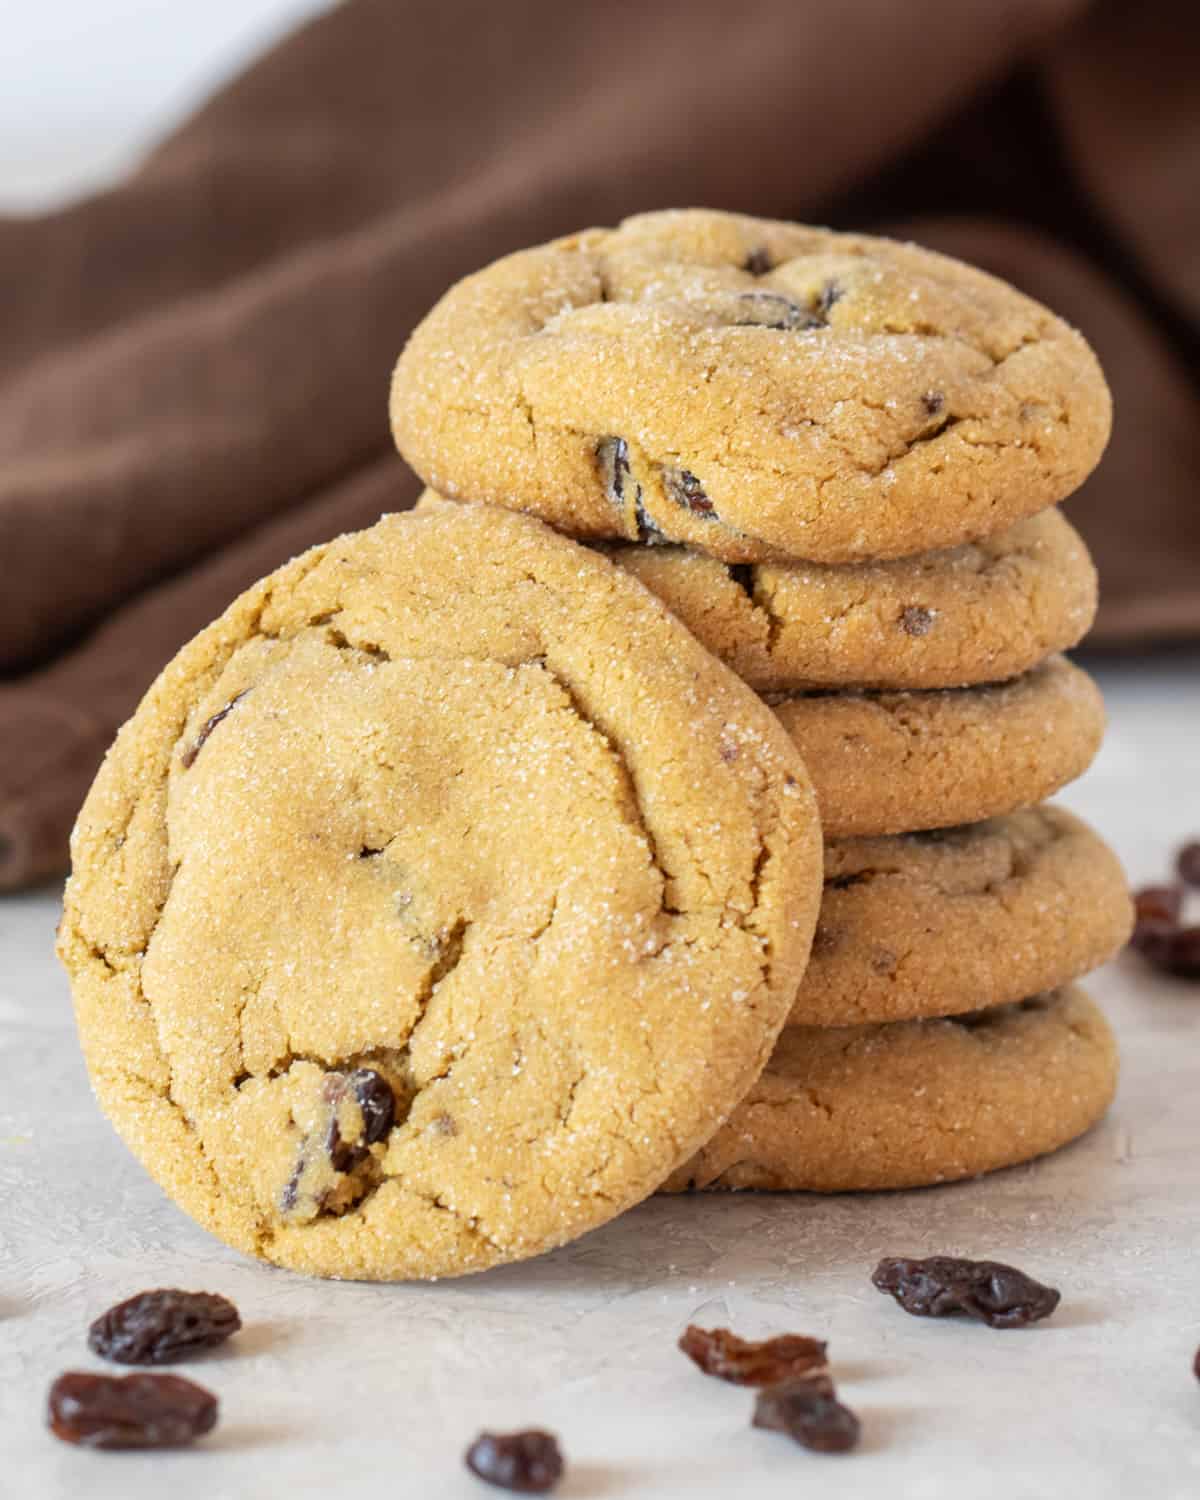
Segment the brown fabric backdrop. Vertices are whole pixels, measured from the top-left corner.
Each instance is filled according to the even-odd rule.
[[[693,204],[903,232],[992,267],[1065,313],[1093,338],[1113,383],[1119,419],[1109,456],[1071,506],[1100,563],[1105,597],[1095,641],[1115,644],[1200,634],[1200,116],[1191,0],[1088,5],[1085,0],[746,0],[643,0],[563,7],[548,0],[351,0],[287,40],[213,98],[117,188],[40,219],[0,219],[0,745],[0,888],[60,871],[72,816],[109,739],[164,661],[241,588],[297,549],[411,501],[416,485],[390,450],[385,414],[388,371],[409,329],[449,282],[505,250],[651,207]]]

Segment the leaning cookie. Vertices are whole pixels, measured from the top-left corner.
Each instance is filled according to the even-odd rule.
[[[668,1180],[666,1192],[697,1188],[838,1191],[910,1188],[957,1180],[1024,1162],[1060,1148],[1094,1126],[1108,1109],[1116,1089],[1118,1061],[1114,1037],[1101,1012],[1079,987],[1072,987],[1000,1008],[968,1013],[955,1018],[849,1028],[798,1028],[786,1030],[765,1073],[710,1142]]]
[[[72,981],[81,1038],[99,1101],[142,1163],[181,1206],[229,1244],[282,1266],[327,1276],[390,1279],[457,1274],[535,1254],[574,1237],[648,1194],[710,1135],[765,1066],[804,968],[820,892],[821,840],[814,799],[798,753],[772,713],[626,573],[533,520],[496,509],[461,507],[431,516],[393,518],[309,552],[248,591],[167,666],[108,755],[77,824],[59,949]]]
[[[839,838],[892,834],[973,823],[1039,803],[1086,771],[1100,745],[1105,721],[1102,696],[1088,675],[1059,655],[1009,684],[926,692],[809,694],[768,700],[799,748],[815,787],[826,837]]]
[[[898,557],[988,536],[1070,495],[1099,460],[1110,429],[1110,395],[1085,339],[1043,307],[992,276],[915,245],[695,209],[646,215],[509,256],[453,287],[414,332],[394,373],[390,410],[397,447],[426,482],[446,495],[527,509],[578,537],[681,542],[734,563],[797,557],[829,562]]]
[[[836,1026],[942,1016],[1008,1003],[1057,987],[1098,967],[1123,947],[1133,925],[1131,904],[1121,866],[1108,846],[1080,820],[1059,807],[1043,806],[961,828],[889,837],[831,840],[826,844],[825,888],[812,956],[791,1010],[792,1025]]]

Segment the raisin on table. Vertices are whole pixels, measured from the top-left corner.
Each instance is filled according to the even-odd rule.
[[[766,1387],[757,1397],[752,1421],[755,1427],[783,1432],[801,1445],[814,1451],[829,1453],[848,1452],[858,1444],[861,1428],[857,1416],[838,1401],[830,1386],[824,1389],[812,1380],[802,1379]]]
[[[762,1387],[806,1376],[816,1371],[824,1370],[827,1364],[827,1345],[822,1341],[802,1335],[784,1335],[757,1342],[744,1340],[724,1328],[708,1330],[690,1324],[679,1340],[679,1348],[705,1373],[735,1384]]]
[[[556,1486],[564,1471],[563,1458],[555,1437],[547,1432],[535,1429],[508,1434],[481,1433],[466,1451],[465,1465],[477,1476],[491,1485],[517,1493],[540,1494],[549,1492]]]
[[[935,1256],[923,1260],[892,1257],[881,1260],[871,1279],[878,1290],[891,1294],[903,1309],[916,1316],[940,1317],[959,1313],[996,1328],[1021,1327],[1049,1316],[1059,1304],[1060,1292],[1003,1263]]]
[[[218,1415],[217,1397],[202,1387],[178,1376],[142,1373],[122,1377],[83,1372],[67,1372],[56,1380],[49,1391],[47,1414],[49,1428],[61,1440],[81,1446],[107,1450],[159,1448],[183,1446],[213,1429]]]
[[[230,1301],[221,1295],[164,1288],[147,1291],[111,1307],[90,1325],[87,1342],[92,1351],[103,1358],[122,1364],[153,1365],[177,1362],[221,1343],[242,1326],[238,1311]]]

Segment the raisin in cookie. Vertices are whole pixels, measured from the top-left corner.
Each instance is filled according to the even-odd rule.
[[[1049,509],[981,542],[888,562],[831,565],[796,563],[729,564],[686,547],[604,544],[607,553],[657,594],[706,646],[760,692],[822,688],[939,689],[1006,680],[1077,644],[1092,626],[1097,606],[1096,572],[1082,539],[1057,509]]]
[[[1062,807],[1044,806],[960,828],[890,837],[831,840],[826,845],[825,888],[812,956],[792,1009],[791,1024],[834,1026],[948,1015],[1010,1002],[1060,986],[1104,963],[1126,943],[1132,926],[1131,903],[1119,861],[1098,835]]]
[[[1103,700],[1092,679],[1060,655],[1011,682],[971,688],[899,693],[845,692],[768,697],[803,756],[816,789],[825,836],[832,838],[893,834],[972,823],[1039,803],[1087,770],[1100,745],[1105,723]]]
[[[1047,509],[982,542],[892,561],[836,565],[789,562],[735,565],[683,546],[598,543],[606,554],[652,590],[712,653],[761,693],[844,687],[905,690],[959,687],[1008,680],[1078,643],[1092,626],[1097,606],[1097,575],[1083,540],[1057,509]],[[415,506],[423,512],[451,502],[427,489]]]
[[[82,1043],[101,1104],[153,1176],[195,1218],[235,1247],[286,1267],[328,1276],[393,1279],[462,1273],[538,1253],[601,1223],[650,1192],[705,1140],[760,1073],[784,1021],[807,956],[820,890],[821,840],[814,799],[798,753],[773,714],[622,570],[530,519],[494,509],[461,506],[452,513],[397,517],[309,552],[248,591],[170,663],[114,743],[75,831],[59,950],[72,979]]]
[[[1083,337],[1047,310],[994,277],[916,245],[694,209],[650,214],[509,256],[453,287],[414,332],[394,372],[390,417],[399,449],[424,480],[444,494],[526,509],[579,537],[682,542],[731,562],[752,562],[785,555],[829,562],[902,556],[990,535],[1070,495],[1097,463],[1110,431],[1110,400],[1099,366]]]
[[[1080,988],[1070,986],[1053,994],[953,1018],[857,1027],[788,1029],[760,1080],[709,1143],[667,1182],[668,1192],[699,1188],[837,1191],[909,1188],[956,1180],[1024,1162],[1061,1147],[1093,1126],[1106,1112],[1115,1092],[1118,1064],[1115,1041],[1104,1016]]]

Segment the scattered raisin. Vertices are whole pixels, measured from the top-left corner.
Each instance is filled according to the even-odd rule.
[[[1200,1379],[1200,1348],[1198,1348],[1193,1360],[1193,1373],[1199,1381]]]
[[[1149,886],[1134,892],[1135,913],[1138,925],[1144,921],[1177,924],[1182,912],[1182,892],[1178,886]],[[1137,930],[1135,925],[1134,938],[1136,942]]]
[[[1200,887],[1200,840],[1191,840],[1182,847],[1177,858],[1177,870],[1179,877],[1187,886]]]
[[[555,1437],[546,1431],[528,1430],[507,1435],[483,1433],[470,1445],[465,1456],[466,1467],[489,1484],[514,1492],[536,1494],[549,1492],[556,1486],[564,1471],[563,1458]]]
[[[784,1335],[758,1342],[743,1340],[724,1327],[708,1331],[690,1324],[679,1340],[679,1348],[705,1373],[735,1384],[761,1387],[785,1382],[824,1369],[827,1363],[827,1345],[822,1341],[806,1336]]]
[[[764,275],[772,269],[772,261],[767,251],[762,248],[757,248],[748,255],[743,267],[746,271],[755,276]]]
[[[166,1289],[146,1291],[112,1307],[93,1322],[88,1332],[88,1346],[97,1356],[122,1364],[149,1365],[172,1363],[219,1344],[242,1327],[238,1311],[228,1299],[217,1294]]]
[[[1150,963],[1165,973],[1189,980],[1200,979],[1200,927],[1182,925],[1181,920],[1184,907],[1185,884],[1146,887],[1134,893],[1135,923],[1129,944]],[[1192,841],[1182,848],[1177,859],[1177,870],[1182,883],[1193,883],[1200,872],[1200,842]]]
[[[934,612],[922,606],[909,605],[901,611],[899,622],[903,630],[910,636],[919,638],[927,635],[934,625]]]
[[[757,327],[784,331],[807,330],[824,326],[824,320],[786,297],[778,294],[766,292],[749,292],[739,295],[738,302],[744,305],[739,309],[742,314],[732,326]]]
[[[678,504],[694,514],[712,518],[715,514],[714,505],[705,492],[696,475],[687,469],[664,469],[663,474],[664,487],[671,498]]]
[[[50,1430],[63,1441],[98,1449],[160,1448],[185,1445],[214,1428],[218,1417],[217,1397],[200,1386],[178,1376],[142,1373],[122,1377],[70,1371],[59,1377],[50,1388],[47,1413]]]
[[[1168,972],[1177,977],[1192,980],[1200,979],[1200,926],[1191,926],[1178,929],[1173,936],[1165,965]]]
[[[936,1256],[921,1260],[892,1257],[881,1260],[872,1277],[873,1284],[882,1292],[890,1293],[903,1309],[916,1316],[940,1317],[960,1313],[996,1328],[1021,1327],[1051,1315],[1060,1302],[1060,1292],[1037,1282],[1016,1268],[1001,1263]]]
[[[941,392],[931,391],[922,396],[922,403],[927,414],[932,417],[938,415],[944,408],[944,397]]]
[[[180,755],[181,764],[185,770],[192,766],[207,740],[214,730],[228,715],[249,690],[244,689],[233,697],[226,705],[211,716],[202,727],[193,743]]]
[[[858,1444],[861,1429],[857,1416],[837,1400],[830,1385],[807,1379],[799,1379],[771,1386],[758,1393],[752,1421],[755,1427],[783,1432],[810,1450],[828,1453],[848,1452]]]

